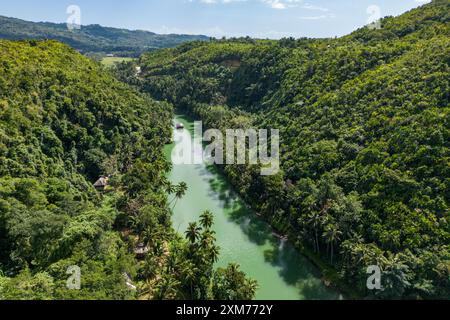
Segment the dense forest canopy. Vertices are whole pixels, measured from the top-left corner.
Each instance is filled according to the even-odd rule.
[[[213,214],[207,211],[182,234],[175,233],[171,224],[171,209],[186,192],[187,184],[172,185],[166,178],[170,165],[163,155],[163,146],[170,141],[173,108],[200,117],[209,128],[273,128],[281,130],[281,172],[275,176],[262,177],[258,166],[224,166],[220,168],[248,204],[323,269],[324,275],[351,297],[406,298],[450,298],[450,154],[449,150],[450,8],[449,0],[437,0],[399,16],[381,19],[381,29],[362,28],[343,38],[262,40],[247,38],[215,40],[200,36],[158,35],[148,32],[89,26],[70,32],[65,24],[35,23],[0,16],[0,37],[18,41],[0,40],[0,299],[252,299],[258,284],[246,276],[235,263],[217,270],[213,267],[219,256],[213,229]],[[136,56],[148,50],[139,60],[120,64],[109,70],[77,52]],[[367,266],[381,266],[383,290],[374,292],[366,288]],[[79,291],[67,288],[68,272],[74,265],[80,268],[83,283]],[[101,176],[106,185],[96,189],[93,184]]]
[[[252,299],[258,284],[244,275],[235,264],[224,269],[214,270],[213,266],[219,253],[211,227],[213,223],[212,213],[205,212],[198,224],[193,222],[183,237],[174,232],[171,225],[170,205],[186,192],[186,184],[172,186],[165,177],[170,166],[163,153],[163,147],[171,138],[172,105],[158,102],[117,80],[99,64],[83,56],[67,46],[55,41],[14,41],[0,40],[0,299]],[[73,266],[80,268],[81,286],[77,291],[66,286]],[[103,190],[96,190],[92,185],[102,175],[108,182]]]
[[[0,38],[12,40],[45,39],[57,40],[67,44],[76,49],[86,54],[114,54],[120,56],[127,56],[136,57],[146,51],[162,48],[174,47],[184,42],[198,40],[206,41],[210,38],[200,35],[182,35],[174,34],[162,35],[151,32],[138,30],[133,31],[129,30],[105,27],[98,25],[91,25],[83,26],[79,29],[69,30],[66,24],[60,24],[44,22],[31,22],[18,19],[0,16]]]
[[[199,115],[208,127],[224,129],[256,127],[281,129],[282,172],[274,177],[261,177],[256,166],[226,166],[222,169],[247,202],[316,261],[325,261],[337,271],[333,280],[351,285],[360,295],[371,295],[366,286],[366,268],[372,264],[382,267],[384,290],[376,294],[384,298],[429,297],[450,298],[450,175],[449,154],[450,5],[448,1],[437,0],[397,17],[387,17],[381,20],[381,29],[362,28],[347,36],[336,39],[283,39],[279,41],[252,40],[248,38],[187,43],[173,49],[165,49],[143,55],[140,60],[143,73],[139,85],[157,99],[169,101],[182,111]]]

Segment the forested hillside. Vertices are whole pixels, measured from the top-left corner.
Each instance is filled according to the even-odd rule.
[[[198,35],[179,35],[175,34],[161,35],[146,31],[121,29],[105,27],[98,25],[91,25],[83,26],[79,29],[69,30],[66,24],[60,24],[41,22],[36,23],[13,18],[0,16],[0,38],[11,40],[48,39],[61,41],[86,54],[115,54],[121,56],[127,56],[136,57],[144,52],[156,49],[174,47],[184,42],[198,40],[208,41],[209,37]]]
[[[449,152],[450,6],[448,1],[438,0],[400,16],[383,18],[380,31],[364,28],[340,39],[283,39],[279,41],[258,41],[249,39],[188,43],[173,49],[165,49],[143,55],[140,62],[143,72],[142,87],[155,98],[169,101],[182,111],[200,116],[208,127],[225,129],[255,127],[281,129],[282,172],[274,177],[262,177],[256,166],[227,166],[222,168],[235,187],[253,208],[326,270],[327,276],[360,295],[384,298],[450,298],[450,214],[449,210],[450,182]],[[383,271],[383,291],[372,292],[366,289],[366,268],[371,265],[379,265]],[[324,262],[338,272],[330,271]]]
[[[172,230],[169,205],[186,191],[186,185],[173,186],[166,180],[166,173],[170,166],[161,149],[171,138],[172,107],[167,103],[157,102],[116,80],[98,64],[65,45],[52,41],[0,41],[0,299],[219,299],[252,299],[256,289],[256,283],[246,278],[235,264],[226,269],[213,270],[219,249],[215,244],[214,234],[210,229],[213,222],[210,212],[203,213],[200,224],[192,223],[184,240]],[[71,290],[65,285],[71,274],[67,272],[72,265],[81,268],[81,290]],[[96,190],[93,185],[100,175],[110,178],[105,190]]]

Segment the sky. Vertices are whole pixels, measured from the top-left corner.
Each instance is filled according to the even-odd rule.
[[[332,37],[345,35],[381,17],[390,15],[395,16],[428,2],[430,0],[38,0],[1,0],[0,15],[33,21],[66,22],[74,16],[66,11],[71,6],[76,5],[80,10],[80,21],[82,25],[93,24],[130,29],[137,29],[163,33],[201,34],[218,37],[252,36],[250,37],[278,39],[284,37]]]

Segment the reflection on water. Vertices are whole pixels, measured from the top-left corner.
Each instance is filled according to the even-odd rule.
[[[199,165],[175,165],[170,175],[171,183],[187,182],[188,190],[184,198],[180,200],[174,210],[173,225],[180,233],[184,231],[190,222],[198,220],[201,213],[206,210],[213,212],[215,217],[214,231],[216,231],[217,243],[222,249],[218,266],[223,267],[232,262],[237,262],[248,275],[257,280],[260,287],[257,293],[257,299],[284,299],[288,300],[307,299],[339,299],[340,295],[324,286],[317,271],[308,260],[299,254],[289,243],[274,236],[269,225],[258,217],[246,207],[224,178],[217,171],[214,166]],[[184,117],[177,117],[175,122],[182,122],[185,126],[185,131],[180,133],[189,136],[189,131],[193,133],[193,123]],[[166,151],[169,156],[172,148],[168,147]]]

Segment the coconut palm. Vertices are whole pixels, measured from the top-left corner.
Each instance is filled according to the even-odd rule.
[[[334,248],[334,244],[340,240],[342,235],[342,233],[338,228],[336,224],[328,224],[325,228],[325,233],[324,231],[323,236],[326,240],[328,245],[329,245],[330,249],[331,264],[333,264]]]
[[[190,223],[186,232],[185,233],[187,239],[193,244],[195,244],[198,239],[200,238],[200,233],[201,229],[202,228],[198,227],[197,223],[193,222],[195,223]]]
[[[317,253],[319,253],[320,252],[319,239],[318,231],[321,226],[322,222],[322,218],[319,212],[315,211],[313,211],[308,217],[308,223],[312,226],[314,233],[314,248]]]
[[[178,186],[175,187],[175,196],[171,203],[173,202],[174,203],[172,209],[172,211],[175,207],[179,199],[180,199],[185,195],[187,190],[188,190],[187,184],[185,182],[181,182]]]
[[[214,263],[218,262],[220,254],[220,249],[219,247],[214,245],[209,250],[209,255],[212,262]]]
[[[245,294],[247,298],[254,297],[256,293],[259,288],[258,282],[256,280],[252,279],[248,279],[246,282],[245,289]]]
[[[175,193],[176,189],[176,186],[172,184],[168,181],[167,181],[164,186],[167,193],[170,195],[174,193]]]
[[[199,271],[197,267],[190,261],[187,262],[182,264],[181,267],[183,278],[185,279],[189,286],[190,293],[190,297],[191,299],[195,299],[194,294],[194,289],[197,279],[197,275]]]
[[[209,249],[214,244],[216,240],[215,236],[215,232],[210,230],[205,230],[201,235],[201,247],[205,249]]]
[[[176,279],[170,275],[165,274],[162,278],[156,285],[156,292],[154,297],[158,300],[172,300],[176,299],[179,290],[180,282]]]
[[[212,227],[213,223],[213,214],[208,210],[207,209],[200,217],[200,223],[204,229],[209,229]]]

